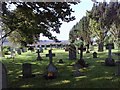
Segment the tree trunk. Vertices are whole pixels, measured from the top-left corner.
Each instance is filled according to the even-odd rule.
[[[103,52],[104,50],[104,43],[102,42],[101,41],[98,45],[98,52]]]

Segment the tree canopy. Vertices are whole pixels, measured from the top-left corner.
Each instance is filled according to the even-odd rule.
[[[7,5],[8,3],[3,2],[2,5],[3,12],[2,15],[2,20],[6,28],[7,29],[3,29],[6,33],[4,37],[5,37],[11,34],[11,36],[17,35],[22,38],[13,38],[15,42],[16,41],[17,41],[21,43],[33,43],[36,39],[37,41],[41,32],[42,34],[50,39],[57,41],[57,39],[54,35],[53,37],[50,31],[57,32],[55,33],[60,33],[59,27],[60,28],[62,24],[62,21],[67,22],[69,22],[75,20],[75,16],[71,16],[72,12],[74,12],[70,6],[73,4],[75,5],[79,2],[18,2],[10,2],[9,4],[14,4],[16,7],[16,9],[12,11],[10,11],[7,7]]]

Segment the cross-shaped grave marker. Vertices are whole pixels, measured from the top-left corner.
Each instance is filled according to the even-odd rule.
[[[78,62],[81,66],[85,67],[89,67],[88,66],[85,62],[83,58],[83,51],[86,51],[86,48],[83,47],[83,44],[81,44],[80,48],[78,48],[80,51],[80,60],[78,60]]]
[[[84,59],[83,58],[83,51],[85,51],[87,49],[83,47],[83,43],[80,47],[80,48],[77,49],[80,50],[80,60]]]
[[[106,58],[105,63],[107,66],[114,66],[115,64],[114,58],[113,60],[112,58],[112,54],[111,50],[114,49],[114,44],[113,43],[109,43],[106,45],[106,49],[108,49],[108,58]]]
[[[41,56],[40,55],[40,51],[38,47],[36,54],[37,53],[38,54],[37,59],[38,60],[42,60]]]
[[[49,57],[50,61],[50,65],[52,62],[52,57],[55,57],[55,54],[51,52],[53,51],[51,50],[49,50],[49,54],[46,54],[46,57]]]

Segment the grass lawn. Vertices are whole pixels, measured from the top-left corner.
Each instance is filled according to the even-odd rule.
[[[49,53],[48,52],[46,49],[41,55],[43,59],[42,61],[36,61],[37,54],[35,52],[31,52],[29,51],[25,53],[22,53],[22,55],[16,55],[15,60],[11,59],[4,58],[2,61],[6,66],[8,71],[8,83],[9,87],[14,88],[53,88],[120,88],[120,78],[119,76],[115,76],[113,75],[117,70],[117,66],[111,67],[102,65],[101,62],[104,62],[105,58],[107,58],[107,51],[101,52],[98,53],[98,58],[92,58],[92,53],[84,53],[84,57],[85,61],[89,64],[89,67],[88,68],[80,69],[80,71],[85,73],[85,76],[73,77],[72,74],[74,70],[75,69],[71,66],[69,65],[76,63],[74,62],[78,60],[68,60],[68,53],[61,49],[56,49],[52,51],[52,52],[56,54],[56,57],[53,57],[53,61],[56,66],[57,67],[59,72],[59,76],[55,79],[51,80],[47,80],[43,78],[40,74],[43,74],[49,62],[49,61],[48,57],[45,57],[45,54]],[[26,63],[25,62],[31,63],[32,65],[32,72],[35,74],[37,74],[36,77],[27,79],[23,79],[18,77],[18,76],[22,75],[22,63]],[[62,64],[59,64],[57,63],[59,59],[64,59],[62,60],[66,63]],[[115,56],[112,57],[117,61],[119,59]],[[117,52],[117,50],[112,50],[113,52]],[[79,58],[79,54],[77,57]]]

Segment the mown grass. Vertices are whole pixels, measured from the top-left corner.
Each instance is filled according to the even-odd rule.
[[[85,53],[84,51],[84,57],[85,61],[89,64],[89,67],[88,68],[80,69],[81,72],[84,72],[85,76],[73,77],[72,74],[74,70],[75,69],[71,66],[69,65],[73,64],[79,59],[79,55],[77,55],[77,60],[68,60],[68,53],[61,49],[53,49],[55,50],[51,51],[57,55],[54,58],[53,56],[53,61],[56,66],[58,69],[59,73],[57,78],[52,80],[47,80],[43,78],[41,74],[42,74],[45,72],[46,68],[49,63],[49,58],[44,55],[48,53],[47,49],[43,51],[45,52],[41,54],[41,55],[43,59],[42,61],[37,61],[36,59],[37,55],[35,52],[31,52],[29,51],[25,53],[22,53],[22,55],[16,55],[15,58],[14,62],[13,59],[7,59],[5,58],[1,61],[6,65],[8,72],[8,84],[10,88],[120,88],[120,77],[118,76],[113,75],[117,70],[117,66],[111,67],[105,66],[100,62],[104,62],[105,58],[107,58],[107,51],[101,52],[98,53],[98,58],[92,58],[92,52],[90,53]],[[36,77],[27,79],[18,78],[22,75],[22,64],[27,62],[32,64],[32,70],[33,74],[36,74]],[[66,63],[62,64],[57,63],[59,59],[64,59],[62,60]],[[115,56],[112,57],[117,61],[119,59]],[[117,52],[117,50],[112,50],[113,52]]]

